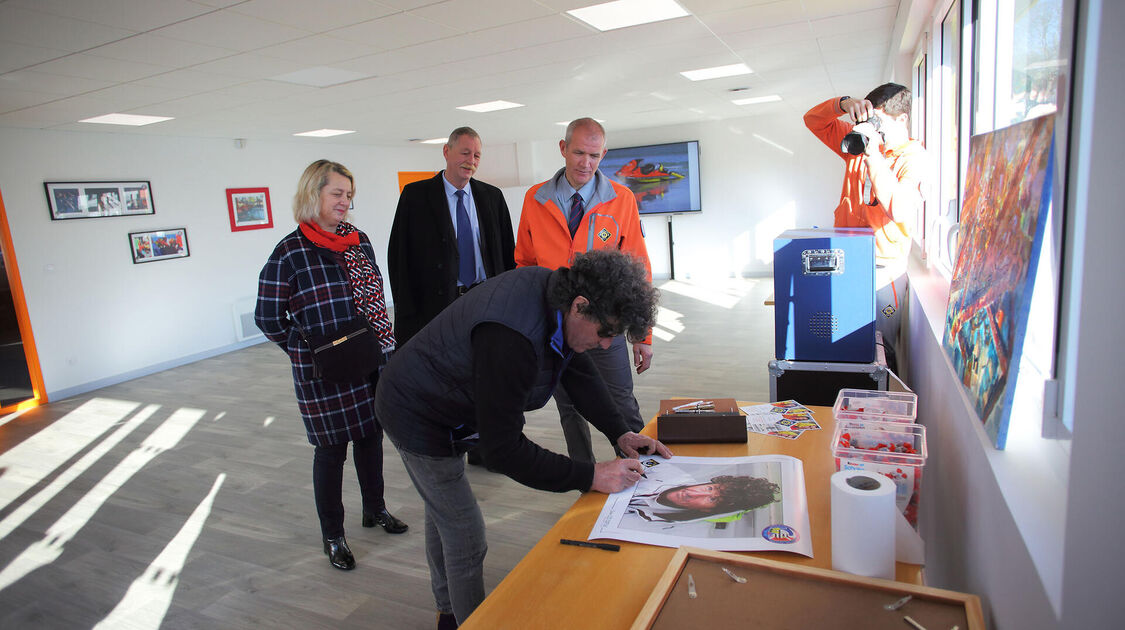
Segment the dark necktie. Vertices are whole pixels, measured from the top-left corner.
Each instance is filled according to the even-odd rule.
[[[571,207],[569,215],[568,226],[572,239],[576,233],[585,211],[583,201],[580,194],[577,192],[571,197]]]
[[[464,201],[465,191],[458,189],[455,193],[457,200],[457,239],[459,258],[458,281],[467,288],[472,286],[476,279],[475,256],[475,248],[472,228]]]

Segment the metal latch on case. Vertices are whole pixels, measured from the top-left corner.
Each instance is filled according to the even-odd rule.
[[[813,249],[802,251],[803,275],[837,275],[843,273],[845,256],[843,249]]]

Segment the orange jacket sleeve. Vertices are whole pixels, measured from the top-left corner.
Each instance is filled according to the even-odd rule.
[[[838,118],[845,113],[839,106],[840,98],[834,98],[823,102],[810,109],[804,116],[804,121],[807,128],[831,150],[843,159],[847,159],[851,156],[841,151],[841,143],[845,135],[852,130],[853,125]]]

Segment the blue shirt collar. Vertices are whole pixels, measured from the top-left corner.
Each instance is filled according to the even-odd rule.
[[[459,189],[457,188],[445,178],[444,169],[441,173],[441,181],[443,182],[446,196],[452,198],[457,190],[463,190],[468,198],[472,196],[470,184],[472,182],[466,184],[463,188]]]
[[[580,188],[576,190],[565,177],[565,169],[558,175],[558,189],[560,193],[560,198],[567,200],[568,204],[566,206],[569,210],[569,201],[575,192],[579,193],[583,201],[584,207],[589,207],[597,186],[597,179],[600,174],[596,171],[593,177]]]

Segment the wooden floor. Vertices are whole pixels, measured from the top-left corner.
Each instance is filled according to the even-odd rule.
[[[51,404],[0,420],[0,628],[179,628],[421,629],[434,627],[434,610],[423,546],[422,505],[390,443],[385,443],[386,499],[389,509],[412,527],[398,537],[359,526],[359,497],[354,475],[345,475],[346,527],[358,567],[350,573],[333,569],[322,553],[311,488],[311,451],[297,413],[288,361],[278,347],[265,343]],[[770,279],[731,279],[712,285],[662,281],[662,312],[652,369],[637,378],[635,390],[646,420],[656,413],[659,399],[675,395],[722,396],[764,401],[769,397],[766,364],[773,354],[772,310],[762,302],[773,291]],[[474,467],[468,472],[487,522],[489,552],[485,567],[486,588],[491,590],[578,496],[534,491],[501,476]],[[528,415],[527,435],[542,446],[565,453],[554,405]],[[613,456],[609,445],[600,441],[599,460]]]

